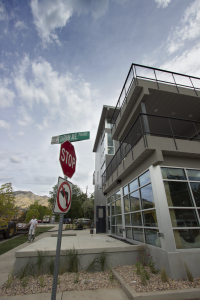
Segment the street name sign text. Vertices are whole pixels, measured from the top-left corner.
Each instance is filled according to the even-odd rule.
[[[68,141],[73,142],[85,140],[90,139],[90,132],[88,131],[84,132],[70,133],[61,135],[52,137],[51,144],[60,144],[68,140]]]

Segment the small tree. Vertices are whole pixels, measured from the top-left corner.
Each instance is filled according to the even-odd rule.
[[[17,210],[15,198],[13,192],[12,183],[7,183],[2,185],[1,184],[0,193],[0,217],[5,217],[10,220],[11,219],[14,217],[17,212]]]
[[[50,197],[48,200],[49,205],[49,209],[52,211],[53,211],[54,207],[55,198],[57,194],[58,185],[57,184],[53,186],[53,190],[51,191],[49,191]]]

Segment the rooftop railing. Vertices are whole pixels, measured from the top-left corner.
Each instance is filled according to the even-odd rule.
[[[179,139],[196,141],[200,141],[200,121],[195,121],[184,119],[169,117],[162,116],[149,114],[140,113],[132,125],[130,129],[120,145],[118,149],[102,175],[102,184],[104,185],[105,183],[121,163],[124,164],[124,160],[131,150],[132,152],[132,158],[134,161],[133,153],[133,149],[138,143],[142,138],[144,143],[144,148],[148,147],[147,135],[164,137],[167,138],[172,138],[174,141],[175,148],[178,149],[176,140]]]
[[[179,94],[179,87],[189,88],[194,90],[198,97],[197,91],[200,91],[200,78],[196,77],[168,71],[160,69],[150,67],[136,64],[132,64],[129,71],[121,92],[114,111],[111,120],[112,130],[120,113],[122,108],[126,102],[126,99],[133,84],[138,85],[138,79],[148,80],[156,82],[158,88],[159,90],[159,83],[169,84],[175,86]]]

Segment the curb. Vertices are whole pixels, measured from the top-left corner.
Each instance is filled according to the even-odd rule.
[[[126,283],[122,277],[115,271],[117,270],[112,269],[113,274],[115,278],[119,281],[123,290],[127,296],[130,300],[161,300],[159,299],[166,300],[172,300],[170,299],[177,300],[200,300],[200,288],[183,289],[170,291],[147,292],[141,293],[137,293],[130,285]]]

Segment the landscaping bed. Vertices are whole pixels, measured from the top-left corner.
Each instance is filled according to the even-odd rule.
[[[78,273],[71,273],[67,272],[62,275],[59,275],[58,278],[57,292],[71,291],[76,290],[80,291],[87,290],[118,288],[122,287],[121,286],[118,281],[115,280],[113,276],[111,271],[97,272],[93,273],[89,273],[82,271]],[[40,276],[27,276],[22,279],[20,279],[15,276],[11,278],[1,287],[0,292],[0,296],[9,296],[29,294],[44,293],[50,293],[52,289],[53,275],[42,275]]]
[[[159,271],[157,274],[153,274],[148,266],[143,267],[149,275],[149,280],[146,280],[146,285],[143,285],[141,281],[141,275],[137,274],[137,269],[135,265],[129,265],[127,266],[121,266],[114,268],[121,276],[127,284],[128,283],[137,293],[146,292],[162,291],[169,290],[176,290],[181,289],[196,288],[200,288],[200,278],[194,278],[192,283],[188,279],[188,278],[176,280],[172,279],[168,277],[168,282],[162,282],[161,278],[161,274]]]

